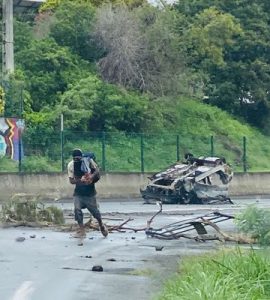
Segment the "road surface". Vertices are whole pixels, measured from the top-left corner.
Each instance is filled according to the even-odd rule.
[[[97,231],[88,232],[83,246],[78,246],[78,240],[71,237],[71,233],[59,231],[55,229],[43,229],[18,227],[16,228],[0,229],[0,267],[1,271],[0,284],[0,300],[7,300],[128,300],[149,300],[161,290],[163,284],[177,269],[177,265],[185,255],[197,255],[206,251],[211,251],[220,247],[222,243],[215,241],[200,243],[186,239],[166,241],[151,238],[147,238],[144,231],[136,232],[129,230],[123,233],[113,231],[106,239]],[[163,205],[163,212],[154,219],[152,227],[158,227],[192,217],[206,214],[217,209],[221,212],[235,214],[251,204],[266,208],[270,208],[270,199],[262,199],[258,197],[248,199],[234,200],[235,205]],[[119,224],[130,217],[134,220],[127,224],[133,228],[144,228],[147,222],[158,209],[157,205],[144,205],[142,201],[136,200],[132,201],[112,201],[100,203],[100,208],[107,224]],[[72,216],[72,203],[61,202],[55,204],[64,210],[69,222],[73,223]],[[219,224],[223,230],[231,231],[235,229],[233,221],[227,221]],[[92,267],[97,265],[103,267],[103,272],[92,272]]]

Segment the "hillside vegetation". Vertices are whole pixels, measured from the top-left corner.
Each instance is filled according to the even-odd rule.
[[[270,156],[270,140],[256,129],[244,124],[233,118],[227,113],[215,107],[203,104],[197,101],[184,100],[176,107],[177,112],[174,130],[180,134],[180,143],[182,151],[190,151],[197,155],[203,155],[210,154],[210,137],[213,136],[213,151],[214,155],[223,156],[238,170],[243,170],[242,165],[244,152],[243,137],[246,137],[246,145],[247,167],[250,171],[268,170],[270,166],[267,161]]]
[[[166,130],[157,132],[133,133],[109,132],[88,132],[64,131],[63,153],[61,153],[61,139],[60,132],[55,132],[47,139],[43,139],[43,131],[37,131],[41,137],[39,144],[29,136],[27,129],[24,138],[25,157],[22,162],[22,170],[27,172],[44,171],[61,171],[62,166],[61,155],[63,154],[64,169],[70,159],[70,154],[73,148],[79,146],[86,152],[91,150],[95,153],[98,163],[107,171],[134,171],[138,172],[142,170],[142,158],[144,171],[149,172],[158,171],[177,161],[183,159],[185,153],[190,152],[197,156],[207,156],[211,155],[222,156],[233,166],[234,171],[242,172],[244,168],[244,150],[243,137],[246,137],[246,165],[247,171],[266,171],[270,169],[270,140],[257,130],[234,119],[227,113],[215,107],[192,100],[182,100],[176,108],[176,113],[168,105],[164,107],[164,115],[166,115]],[[18,171],[18,165],[2,158],[0,164],[2,170]],[[104,158],[102,149],[106,151]]]
[[[24,118],[26,126],[23,136],[24,158],[20,167],[26,171],[46,171],[62,170],[70,156],[70,150],[75,146],[94,151],[105,169],[109,171],[155,171],[182,158],[185,152],[192,152],[196,155],[224,155],[236,170],[262,171],[269,169],[270,92],[269,26],[270,6],[268,1],[256,0],[251,3],[247,0],[231,1],[225,4],[218,0],[182,0],[170,6],[153,7],[145,0],[112,0],[107,2],[94,0],[48,0],[38,11],[27,14],[19,14],[14,17],[15,49],[15,73],[2,75],[2,85],[0,89],[0,116]],[[1,170],[18,170],[18,165],[4,157],[0,162]],[[60,134],[60,117],[64,116],[64,134]]]

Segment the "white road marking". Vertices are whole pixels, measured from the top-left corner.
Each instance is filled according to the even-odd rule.
[[[12,300],[30,300],[31,294],[32,294],[34,290],[33,283],[32,281],[26,281],[21,284],[21,285],[16,291],[14,295],[11,299]]]

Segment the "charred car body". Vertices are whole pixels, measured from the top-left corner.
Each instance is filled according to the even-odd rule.
[[[233,173],[231,168],[226,162],[224,158],[214,157],[202,157],[196,158],[191,154],[189,153],[185,155],[185,161],[175,163],[165,170],[157,173],[150,177],[149,176],[150,182],[144,190],[141,190],[141,194],[146,203],[150,203],[154,200],[162,201],[162,203],[168,203],[173,204],[178,203],[182,204],[203,203],[212,203],[216,202],[231,203],[232,202],[228,195],[228,186],[233,176]]]

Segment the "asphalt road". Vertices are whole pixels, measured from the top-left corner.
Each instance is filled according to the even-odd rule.
[[[200,243],[186,239],[166,241],[147,237],[144,231],[135,232],[131,229],[124,232],[112,232],[106,239],[97,231],[89,231],[82,247],[78,245],[78,239],[72,238],[70,232],[64,232],[53,229],[43,229],[19,227],[0,229],[0,267],[1,271],[0,284],[0,300],[7,300],[102,300],[151,300],[161,289],[162,285],[177,269],[177,265],[185,255],[197,255],[206,251],[211,251],[222,246],[221,242],[211,241]],[[260,207],[270,208],[270,199],[261,199],[260,196],[248,199],[234,200],[235,205],[188,205],[163,205],[163,212],[154,219],[152,227],[157,228],[175,222],[192,217],[206,214],[212,211],[218,210],[223,213],[236,214],[250,204],[254,204]],[[110,225],[117,225],[130,217],[134,220],[129,222],[127,226],[138,229],[146,227],[146,223],[159,208],[155,205],[144,205],[142,201],[117,201],[101,202],[100,206],[105,222]],[[72,203],[61,202],[56,204],[64,210],[69,222],[73,223],[72,216],[69,216],[72,211]],[[220,227],[225,231],[236,230],[231,220],[220,223]],[[93,272],[92,267],[97,265],[103,266],[103,272]],[[21,241],[17,241],[19,237]]]

